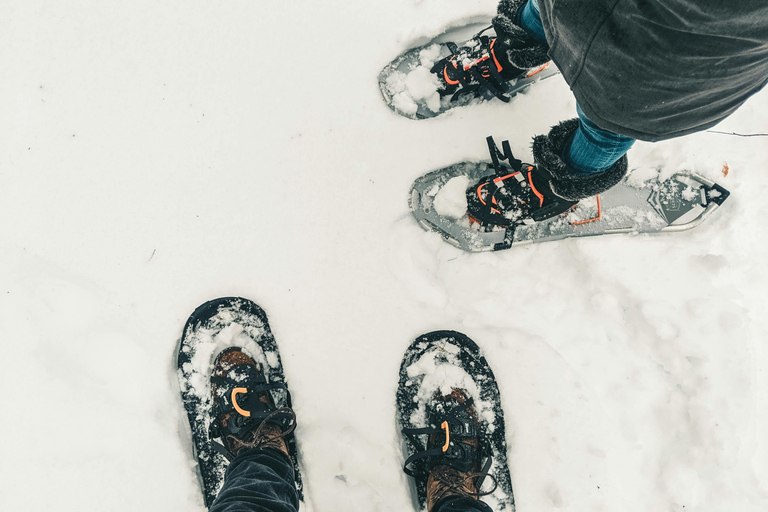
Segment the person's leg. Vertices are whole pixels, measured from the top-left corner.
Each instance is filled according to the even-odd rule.
[[[635,140],[600,128],[588,118],[577,104],[577,112],[580,120],[579,128],[570,142],[566,145],[563,158],[567,166],[576,173],[591,173],[604,171],[609,168],[630,149]],[[544,32],[537,0],[529,0],[525,6],[519,10],[516,21],[528,34],[532,38],[541,44],[546,44],[546,38]]]
[[[588,119],[577,103],[577,111],[579,118],[579,127],[571,140],[565,146],[562,157],[568,168],[575,172],[586,174],[604,171],[609,168],[630,149],[634,143],[635,139],[617,134],[600,128]]]
[[[433,512],[493,512],[490,506],[483,502],[472,498],[457,498],[446,501]]]
[[[527,32],[530,37],[540,44],[546,45],[547,44],[537,0],[529,0],[525,6],[519,10],[516,22],[521,27]]]
[[[292,464],[285,455],[275,450],[265,449],[253,451],[242,450],[228,468],[223,485],[209,512],[297,512],[299,508],[299,501],[296,489]]]
[[[298,512],[299,500],[289,446],[296,424],[296,415],[290,407],[290,396],[285,386],[278,382],[269,383],[257,362],[239,347],[228,347],[216,357],[210,379],[213,410],[214,415],[210,429],[212,446],[222,453],[228,453],[231,461],[226,471],[221,489],[209,508],[209,512]],[[277,408],[272,391],[283,393],[284,406]]]

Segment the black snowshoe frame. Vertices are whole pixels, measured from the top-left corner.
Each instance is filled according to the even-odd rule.
[[[481,469],[474,474],[479,496],[492,494],[496,502],[494,508],[496,512],[514,512],[514,498],[507,459],[507,448],[503,414],[498,387],[493,374],[479,347],[464,334],[453,331],[435,331],[418,337],[407,349],[400,367],[399,382],[396,398],[398,425],[403,434],[404,471],[415,479],[411,480],[418,509],[426,510],[426,484],[429,471],[436,464],[448,464],[462,471],[468,470],[467,461],[475,457],[464,443],[451,441],[450,436],[455,434],[457,441],[480,434]],[[474,380],[479,392],[479,397],[472,397],[462,406],[455,407],[443,414],[438,413],[426,419],[429,425],[411,423],[421,403],[416,399],[424,375],[409,376],[407,368],[433,350],[439,358],[443,354],[450,354],[450,364],[455,364],[461,368]],[[476,426],[460,418],[461,409],[475,404],[476,398],[489,405],[494,419],[492,428],[483,415],[479,415],[480,426]],[[445,458],[444,446],[428,447],[425,436],[440,433],[448,438],[448,452],[454,452]],[[493,489],[483,491],[481,487],[486,476],[493,482]]]
[[[212,424],[215,416],[210,395],[203,397],[197,395],[188,380],[194,372],[192,362],[197,350],[196,332],[202,328],[220,330],[234,323],[240,323],[265,354],[273,354],[266,368],[262,368],[264,381],[252,382],[254,395],[259,392],[269,392],[278,410],[273,418],[277,424],[284,423],[289,414],[285,408],[290,408],[291,401],[277,345],[268,323],[267,316],[261,308],[250,300],[238,297],[224,297],[207,302],[196,309],[186,322],[177,350],[176,361],[182,401],[189,422],[193,444],[194,457],[197,464],[197,470],[206,508],[210,507],[218,494],[228,465],[226,451],[223,446],[217,447],[213,436],[221,435]],[[298,496],[303,501],[303,484],[299,467],[296,440],[292,434],[284,438],[293,466]],[[223,311],[230,318],[224,319],[218,318]],[[213,360],[205,377],[210,378]]]

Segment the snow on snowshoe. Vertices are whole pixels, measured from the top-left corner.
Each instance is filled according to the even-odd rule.
[[[379,76],[379,86],[385,101],[396,113],[412,119],[423,119],[437,116],[452,108],[495,99],[506,102],[514,95],[535,82],[559,73],[556,67],[547,61],[523,70],[505,59],[506,51],[501,37],[497,38],[493,28],[488,26],[466,40],[471,30],[478,30],[477,23],[448,31],[425,45],[411,49],[386,66]],[[465,41],[459,45],[452,41]]]
[[[410,477],[416,510],[433,510],[445,500],[454,497],[482,499],[496,512],[514,512],[514,498],[508,464],[505,427],[499,392],[494,375],[477,345],[465,335],[454,331],[435,331],[419,337],[408,348],[401,364],[396,398],[397,420],[403,435],[404,470]]]
[[[472,252],[505,250],[519,245],[577,237],[624,233],[629,234],[683,231],[698,226],[724,202],[730,193],[719,185],[693,172],[679,172],[664,180],[657,178],[635,184],[629,176],[608,190],[580,201],[567,201],[554,194],[537,167],[516,160],[505,142],[501,153],[489,136],[488,142],[492,163],[461,163],[429,173],[417,179],[410,190],[409,202],[413,215],[425,230],[437,232],[448,242],[461,249]]]
[[[262,435],[267,429],[266,447],[285,448],[292,461],[299,498],[303,500],[303,487],[298,463],[296,442],[292,432],[295,425],[295,417],[290,409],[291,401],[278,350],[264,311],[250,300],[236,297],[226,297],[207,302],[196,309],[186,322],[176,353],[178,377],[183,405],[189,421],[193,445],[193,452],[206,507],[210,507],[220,490],[232,451],[237,451],[240,439],[251,443],[265,441]],[[214,398],[212,388],[226,389]],[[233,378],[238,381],[237,386],[230,382]],[[234,367],[234,361],[245,364]],[[263,421],[264,427],[256,429]],[[226,421],[219,421],[224,416]]]

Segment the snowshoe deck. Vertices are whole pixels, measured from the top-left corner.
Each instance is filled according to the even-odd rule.
[[[438,116],[453,108],[494,99],[494,94],[486,90],[480,97],[464,96],[452,101],[450,95],[440,98],[437,92],[438,80],[429,72],[433,65],[441,59],[452,54],[447,43],[454,42],[461,46],[476,33],[487,27],[487,22],[483,24],[474,23],[450,29],[426,44],[410,49],[386,66],[379,75],[379,86],[383,97],[388,106],[397,113],[412,119],[424,119]],[[504,93],[508,96],[512,96],[534,83],[560,73],[554,64],[549,63],[532,71],[528,75],[502,84]]]
[[[194,457],[206,507],[210,507],[221,488],[228,463],[225,457],[213,449],[209,435],[212,405],[210,386],[210,376],[215,356],[228,346],[240,346],[256,360],[269,382],[285,382],[280,356],[265,313],[258,305],[246,299],[235,297],[226,297],[207,302],[196,309],[186,322],[176,353],[178,377],[183,405],[188,418],[193,442]],[[295,437],[287,439],[288,449],[292,459],[299,497],[303,500],[303,487],[298,463]],[[276,407],[289,406],[287,393],[272,392]]]
[[[509,227],[480,227],[472,224],[466,214],[459,219],[439,214],[433,203],[444,185],[454,178],[466,177],[470,185],[494,173],[494,169],[486,163],[463,163],[429,173],[416,180],[410,192],[409,201],[412,213],[424,229],[440,233],[446,241],[465,251],[475,252],[503,250],[516,246],[568,238],[623,233],[631,234],[684,231],[698,226],[724,202],[730,193],[719,185],[692,172],[678,173],[663,181],[652,180],[639,187],[633,185],[626,179],[614,187],[598,196],[582,200],[571,212],[533,224]]]
[[[507,449],[504,419],[498,387],[494,375],[477,345],[465,335],[454,331],[436,331],[418,337],[407,349],[400,368],[399,383],[396,398],[398,426],[402,429],[415,429],[426,427],[426,403],[438,389],[444,392],[452,387],[459,387],[465,390],[473,400],[480,419],[483,436],[489,446],[493,461],[489,470],[498,484],[494,492],[482,498],[496,512],[515,512],[514,498],[507,458]],[[426,510],[426,478],[409,479],[412,485],[416,510]],[[426,446],[419,446],[405,435],[403,441],[404,461],[415,453],[424,451]],[[450,372],[440,372],[440,366],[453,366]],[[447,381],[446,375],[454,377],[460,374],[460,379]]]

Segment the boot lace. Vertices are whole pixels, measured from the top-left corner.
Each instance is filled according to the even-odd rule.
[[[477,499],[492,494],[498,488],[498,480],[489,470],[492,460],[489,456],[489,458],[481,471],[473,472],[466,474],[459,471],[449,466],[437,466],[433,469],[431,474],[439,486],[435,491],[434,502],[436,503],[443,498],[449,496],[457,496]],[[493,488],[482,492],[481,488],[486,478],[490,478],[493,483]],[[472,484],[477,491],[472,492],[467,484]]]
[[[213,449],[221,454],[231,462],[240,450],[246,449],[274,448],[280,450],[280,439],[284,440],[293,433],[296,427],[296,414],[290,407],[283,407],[270,412],[258,426],[245,436],[226,435],[225,440],[227,447],[212,440]],[[284,423],[286,416],[289,422],[286,428],[281,428],[279,423]],[[278,434],[270,435],[269,431],[273,431],[278,430]]]

